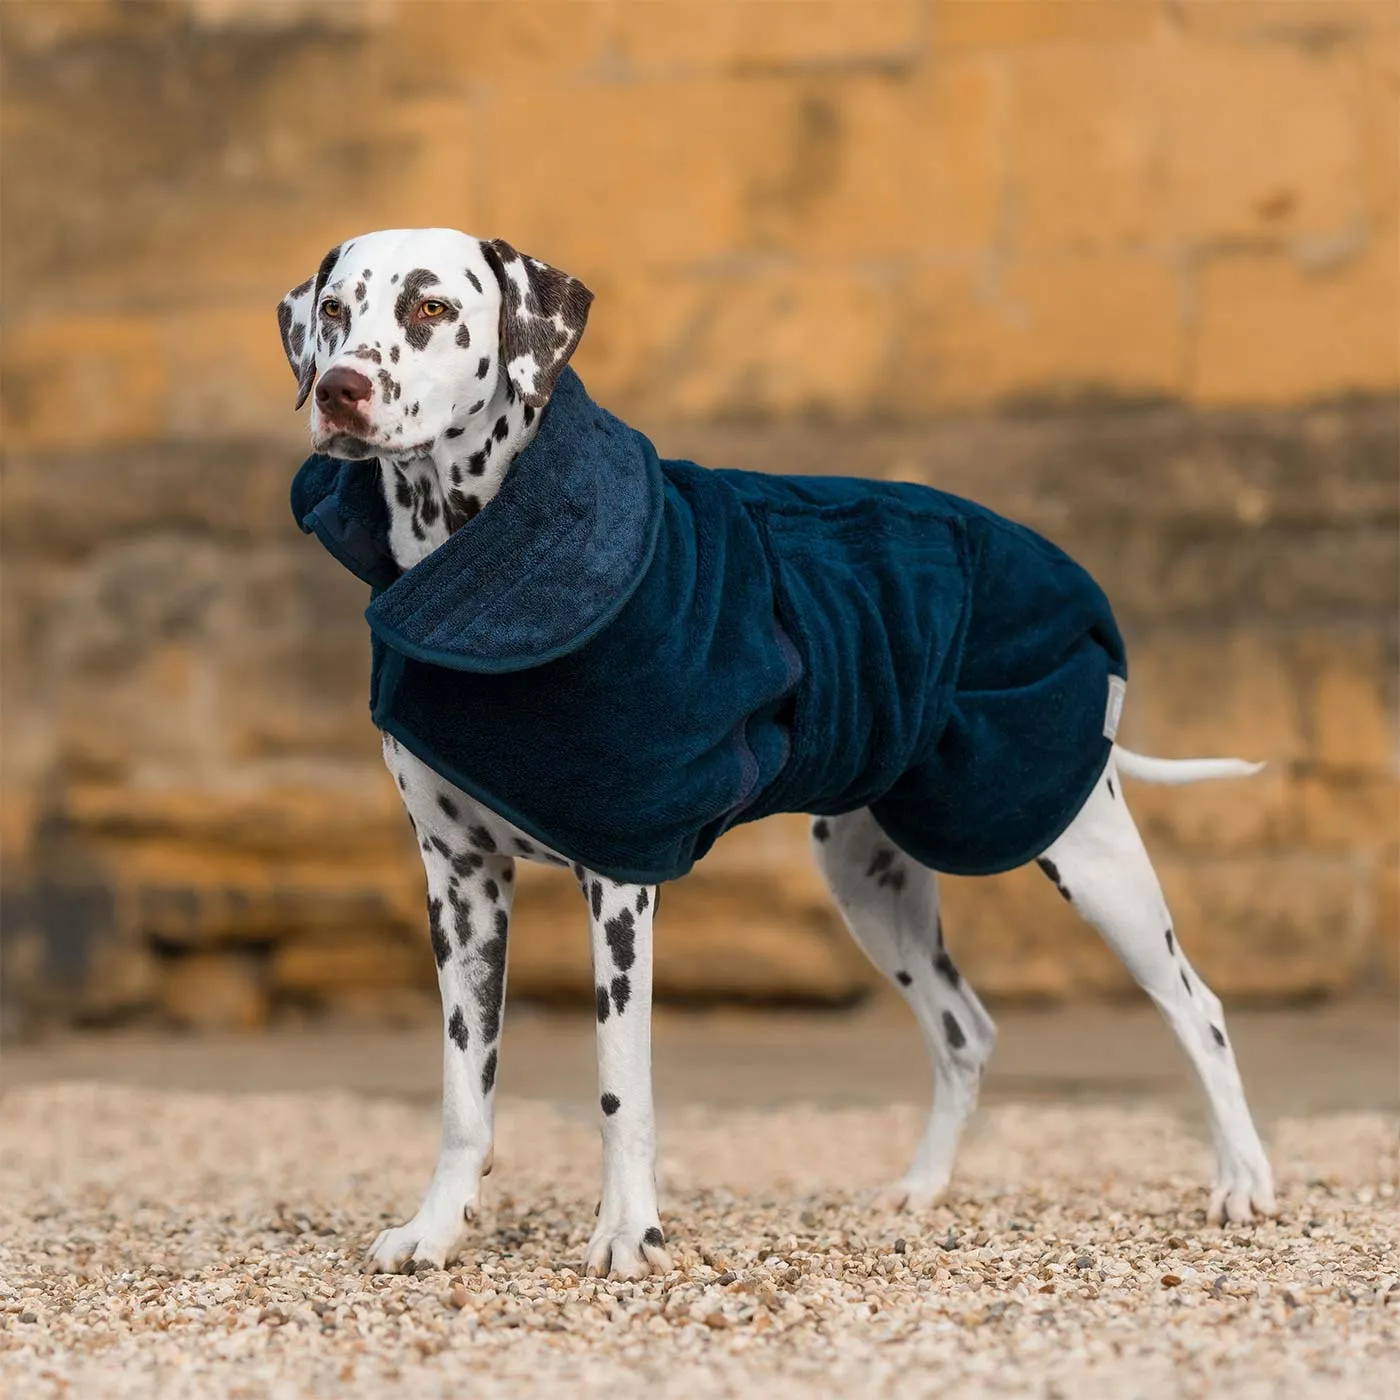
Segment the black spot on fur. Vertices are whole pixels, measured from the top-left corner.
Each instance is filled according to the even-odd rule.
[[[439,969],[443,967],[450,956],[451,948],[442,925],[442,900],[434,898],[429,900],[428,909],[431,941],[436,964]]]
[[[1183,968],[1180,972],[1181,982],[1188,996],[1194,996],[1187,972]]]
[[[610,1011],[609,997],[608,990],[599,984],[596,988],[596,1015],[599,1024],[607,1021]]]
[[[620,1107],[620,1101],[616,1096],[611,1093],[604,1093],[600,1099],[600,1105],[604,1114],[608,1116],[614,1115]]]
[[[449,895],[454,911],[454,931],[460,947],[466,948],[474,936],[474,929],[471,920],[471,911],[469,902],[460,898],[453,890]]]
[[[461,436],[465,431],[465,427],[451,427],[445,431],[444,437],[454,439]]]
[[[439,793],[437,797],[438,806],[449,819],[455,821],[460,818],[460,810],[457,804],[445,794]]]
[[[1211,1025],[1211,1033],[1215,1041],[1219,1047],[1224,1048],[1226,1044],[1226,1039],[1223,1033],[1218,1027]]]
[[[904,888],[906,880],[906,872],[901,868],[897,867],[879,877],[878,883],[879,887],[887,887],[898,893]]]
[[[406,477],[400,469],[395,467],[395,495],[397,503],[403,507],[412,507],[414,500],[413,489]]]
[[[460,1051],[467,1050],[469,1036],[466,1022],[461,1006],[455,1006],[448,1024],[448,1036]]]
[[[406,791],[407,786],[404,774],[400,773],[397,776],[398,785],[402,791]]]
[[[514,840],[514,844],[518,852],[523,855],[528,856],[534,853],[534,848],[531,842],[523,838],[517,837]]]
[[[495,925],[498,938],[503,941],[507,937],[509,924],[509,917],[507,913],[504,909],[498,909],[495,914]]]
[[[477,414],[484,406],[484,400],[479,400],[473,404],[469,410],[469,414]]]
[[[476,373],[476,377],[484,379],[489,371],[490,365],[490,361],[489,357],[482,357],[479,361]]]
[[[601,917],[602,903],[602,889],[600,881],[594,880],[591,884],[589,892],[590,904],[594,919]]]
[[[949,955],[940,947],[934,957],[934,965],[937,972],[952,988],[957,989],[960,985],[961,979],[958,971]]]
[[[455,342],[457,346],[464,349],[469,348],[471,343],[471,337],[467,326],[464,321],[459,327],[455,335]]]
[[[454,492],[454,504],[460,517],[460,523],[466,523],[479,514],[482,507],[479,498],[475,495],[464,495],[459,492]]]
[[[828,840],[830,836],[830,827],[828,822],[824,819],[820,819],[812,824],[812,835],[814,839],[820,842],[824,842]]]
[[[654,1247],[661,1247],[664,1243],[664,1237],[662,1232],[659,1227],[654,1226],[648,1228],[645,1232],[642,1238],[642,1243]]]
[[[476,995],[481,1017],[482,1035],[488,1043],[497,1039],[500,1031],[506,971],[507,938],[502,934],[484,945],[480,954],[486,971],[476,987]]]
[[[473,844],[483,851],[490,853],[495,853],[497,849],[495,841],[488,829],[479,825],[470,828],[468,834]]]
[[[441,856],[453,861],[453,853],[451,849],[441,837],[434,835],[430,839],[433,847]]]
[[[466,277],[478,294],[482,293],[483,289],[481,283],[472,271],[468,269],[464,272]]]
[[[470,851],[459,855],[451,856],[451,864],[454,872],[463,877],[470,875],[481,868],[484,863],[483,857]]]
[[[945,1011],[942,1017],[942,1021],[947,1041],[951,1048],[955,1050],[963,1048],[966,1043],[966,1037],[959,1023],[951,1012]]]
[[[1165,932],[1165,941],[1169,954],[1174,954],[1174,937],[1172,928],[1168,927]]]
[[[432,338],[434,323],[413,321],[413,317],[423,292],[439,283],[437,275],[425,268],[415,268],[405,275],[402,288],[396,300],[394,310],[395,320],[404,330],[406,343],[416,350],[423,350]]]
[[[645,911],[649,904],[649,891],[645,888],[641,888],[638,893],[635,904],[636,912],[639,914]]]
[[[1115,798],[1116,794],[1111,777],[1106,779],[1106,785],[1110,798]]]
[[[389,356],[391,363],[397,363],[400,357],[399,346],[396,344],[390,347]]]
[[[494,903],[499,897],[499,887],[495,879],[487,878],[484,883],[483,888],[488,900]]]
[[[872,878],[877,876],[888,870],[892,866],[895,856],[894,850],[888,848],[879,848],[874,853],[866,871],[867,877]]]
[[[503,415],[496,422],[493,429],[493,436],[498,441],[504,441],[508,433],[509,427],[508,418]]]
[[[527,403],[524,407],[523,414],[523,421],[526,427],[533,422],[536,412],[535,408],[531,405]]]
[[[1044,857],[1039,857],[1036,861],[1037,865],[1047,877],[1052,881],[1063,898],[1068,901],[1072,898],[1070,892],[1062,881],[1057,867],[1052,861]]]
[[[896,980],[901,986],[906,987],[912,985],[913,977],[906,971],[901,970],[895,974]]]
[[[622,972],[629,970],[635,961],[635,952],[634,941],[635,936],[633,915],[631,909],[623,908],[618,914],[605,922],[605,935],[615,967]]]
[[[498,1063],[498,1052],[493,1048],[488,1055],[482,1069],[482,1086],[483,1094],[488,1095],[492,1092],[496,1078]]]
[[[619,1015],[623,1013],[630,998],[631,991],[629,978],[622,973],[612,979],[611,988],[613,1002]]]

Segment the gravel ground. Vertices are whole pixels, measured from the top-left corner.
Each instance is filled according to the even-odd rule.
[[[951,1201],[919,1218],[871,1213],[867,1193],[901,1168],[921,1125],[915,1109],[691,1110],[663,1122],[663,1217],[677,1272],[637,1284],[582,1280],[574,1270],[592,1224],[599,1149],[591,1122],[536,1101],[505,1098],[479,1244],[454,1270],[411,1277],[365,1277],[357,1258],[381,1226],[411,1214],[436,1150],[436,1114],[420,1106],[341,1094],[229,1095],[62,1083],[14,1090],[0,1104],[0,1379],[6,1396],[178,1397],[553,1396],[562,1390],[681,1398],[741,1395],[1142,1397],[1199,1395],[1369,1397],[1392,1393],[1400,1362],[1395,1123],[1379,1113],[1279,1121],[1271,1137],[1285,1215],[1278,1223],[1220,1229],[1204,1225],[1208,1153],[1164,1111],[1087,1106],[994,1107],[977,1121]]]

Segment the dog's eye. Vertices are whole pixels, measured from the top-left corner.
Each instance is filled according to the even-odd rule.
[[[322,300],[321,307],[323,313],[332,318],[339,318],[343,309],[343,303],[337,298],[329,297]]]
[[[422,315],[429,318],[440,316],[446,309],[446,305],[443,301],[429,299],[422,302],[419,309]]]

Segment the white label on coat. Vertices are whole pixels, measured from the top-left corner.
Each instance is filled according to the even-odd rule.
[[[1108,694],[1103,729],[1103,736],[1111,741],[1115,738],[1120,721],[1126,688],[1126,679],[1111,674],[1108,678]]]

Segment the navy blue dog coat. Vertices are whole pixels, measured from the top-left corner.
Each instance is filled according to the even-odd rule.
[[[653,883],[681,877],[728,827],[783,810],[834,815],[866,806],[896,845],[932,869],[985,875],[1024,864],[1048,847],[1076,815],[1105,766],[1122,696],[1125,650],[1106,598],[1086,572],[1044,538],[973,503],[918,485],[714,470],[659,458],[651,442],[592,402],[573,371],[562,372],[537,434],[486,507],[418,565],[401,574],[391,555],[377,464],[310,457],[291,488],[297,522],[372,588],[372,719],[440,775],[557,852],[619,882]]]

